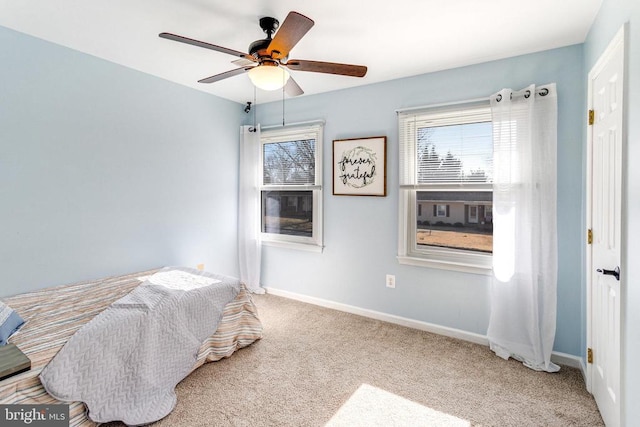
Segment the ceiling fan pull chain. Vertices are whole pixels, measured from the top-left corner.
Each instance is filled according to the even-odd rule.
[[[253,108],[253,126],[248,130],[251,132],[257,132],[256,115],[257,106],[256,99],[256,89],[254,85],[254,89]]]

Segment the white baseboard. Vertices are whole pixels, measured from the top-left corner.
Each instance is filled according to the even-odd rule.
[[[554,363],[570,367],[579,369],[581,372],[584,380],[586,372],[583,366],[582,359],[578,356],[573,355],[565,353],[553,351],[551,357],[551,359]]]
[[[488,346],[489,344],[487,336],[457,329],[394,315],[327,300],[269,287],[265,291],[270,294],[345,312],[412,328]],[[581,357],[559,352],[553,352],[551,358],[554,363],[560,364],[566,366],[580,369],[584,378],[586,378],[586,368]]]

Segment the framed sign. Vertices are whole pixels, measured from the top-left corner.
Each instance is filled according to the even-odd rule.
[[[386,136],[355,139],[333,140],[333,195],[386,196]]]

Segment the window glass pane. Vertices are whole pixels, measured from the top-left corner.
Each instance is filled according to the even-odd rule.
[[[493,176],[493,159],[492,126],[491,122],[474,123],[431,127],[421,127],[417,129],[417,178],[419,184],[458,183],[491,183]]]
[[[298,236],[312,237],[313,227],[313,191],[262,191],[262,232],[276,234]]]
[[[440,247],[492,253],[493,243],[492,204],[492,192],[472,191],[417,191],[416,203],[417,220],[416,229],[416,240],[418,247]]]
[[[304,140],[267,143],[263,143],[263,184],[292,185],[298,185],[315,184],[315,139]]]
[[[408,203],[402,203],[400,211],[400,227],[407,232],[399,234],[399,261],[404,264],[414,265],[435,266],[447,269],[485,273],[490,270],[493,247],[492,202],[492,185],[495,173],[493,169],[493,129],[489,102],[473,102],[400,112],[398,116],[399,138],[399,181],[401,194]]]

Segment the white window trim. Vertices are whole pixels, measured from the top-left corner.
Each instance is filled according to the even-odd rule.
[[[312,191],[313,210],[312,215],[312,237],[283,235],[281,234],[261,232],[261,240],[263,245],[268,246],[279,247],[316,252],[323,252],[323,210],[322,203],[323,199],[322,176],[322,166],[323,128],[322,124],[311,124],[313,125],[292,126],[284,128],[263,131],[260,138],[260,178],[261,182],[260,191],[291,191],[301,190]],[[263,150],[262,146],[266,143],[282,142],[296,140],[309,139],[315,139],[315,185],[265,185],[261,183],[264,176],[263,163]],[[262,230],[262,223],[258,229]],[[262,212],[259,217],[262,218]]]
[[[462,188],[454,184],[436,185],[400,185],[399,195],[398,248],[398,254],[397,259],[400,264],[449,270],[490,276],[492,272],[492,255],[486,253],[435,247],[425,248],[419,248],[416,241],[417,237],[416,196],[417,190],[428,188],[435,190],[453,190]],[[411,114],[430,113],[430,119],[442,119],[443,124],[471,123],[477,120],[473,118],[457,121],[455,117],[457,112],[467,109],[475,109],[486,107],[487,116],[490,117],[490,108],[487,100],[477,103],[462,103],[458,106],[449,105],[440,112],[438,108],[428,108],[418,111],[411,111]],[[492,188],[491,184],[473,185],[479,190]],[[405,131],[399,123],[399,133]],[[402,161],[402,153],[400,153],[400,161]]]

